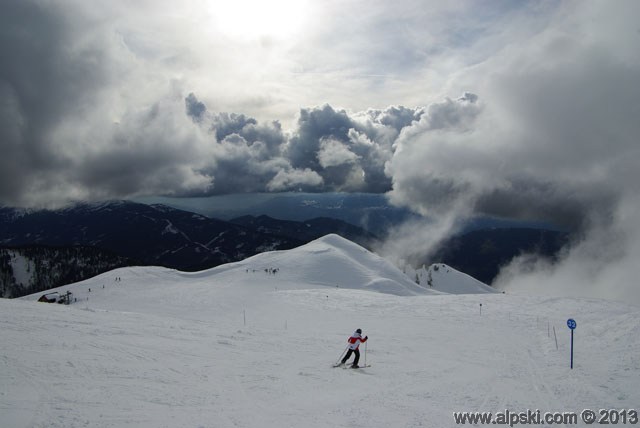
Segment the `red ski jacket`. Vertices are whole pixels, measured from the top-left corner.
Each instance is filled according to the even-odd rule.
[[[369,336],[367,336],[363,338],[362,337],[360,333],[355,332],[348,340],[349,346],[350,349],[354,350],[358,349],[360,343],[363,343],[367,341],[368,337]]]

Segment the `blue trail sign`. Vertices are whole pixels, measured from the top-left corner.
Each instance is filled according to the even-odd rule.
[[[570,368],[573,369],[573,357],[574,349],[573,351],[574,337],[574,331],[577,325],[576,321],[571,318],[567,320],[567,325],[571,332],[571,345],[570,364]]]

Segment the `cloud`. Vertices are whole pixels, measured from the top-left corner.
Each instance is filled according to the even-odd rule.
[[[388,168],[394,180],[393,199],[412,206],[424,213],[450,210],[453,202],[462,200],[470,212],[508,217],[545,219],[573,229],[588,225],[595,217],[610,218],[617,202],[629,192],[634,172],[627,161],[639,151],[635,139],[639,129],[631,108],[640,94],[637,88],[638,62],[620,59],[617,46],[598,46],[588,42],[587,27],[575,27],[584,16],[574,16],[572,8],[556,18],[552,26],[523,45],[508,49],[499,56],[469,70],[456,78],[464,84],[476,87],[487,96],[465,95],[459,99],[432,104],[420,121],[405,129],[396,143],[398,149]],[[560,31],[566,27],[573,31]]]
[[[68,168],[51,174],[61,193],[58,197],[76,199],[101,199],[133,195],[156,194],[180,194],[205,191],[213,185],[213,177],[204,172],[208,160],[215,154],[208,134],[191,125],[184,114],[177,99],[169,97],[148,108],[130,112],[122,116],[119,122],[99,128],[85,128],[61,126],[56,130],[55,141],[64,141],[65,149],[60,151],[67,161]]]
[[[550,296],[577,296],[620,300],[632,304],[640,304],[640,292],[638,288],[636,270],[637,261],[640,256],[640,235],[637,230],[640,205],[638,199],[624,198],[617,205],[613,216],[607,223],[594,225],[585,232],[584,236],[564,251],[559,261],[555,263],[529,255],[519,257],[501,271],[495,282],[496,286],[509,292],[520,292]]]
[[[306,191],[318,188],[322,183],[322,177],[315,172],[307,168],[303,170],[298,169],[284,170],[279,170],[273,178],[267,185],[267,190],[275,192],[291,190]]]
[[[185,102],[187,116],[191,117],[194,122],[199,122],[203,120],[206,110],[205,104],[199,101],[193,92],[186,97]]]
[[[457,74],[452,87],[472,87],[479,97],[467,96],[430,105],[419,121],[404,129],[396,143],[397,149],[386,170],[393,179],[392,201],[424,214],[441,218],[485,215],[550,221],[573,232],[574,240],[559,263],[551,265],[534,257],[522,257],[504,270],[498,286],[511,290],[524,289],[546,293],[592,296],[622,296],[640,303],[640,290],[630,277],[638,256],[638,238],[633,225],[639,223],[637,183],[640,179],[640,169],[632,165],[640,153],[637,137],[640,131],[637,117],[640,93],[640,62],[627,38],[640,38],[637,24],[628,19],[630,10],[639,8],[636,3],[619,3],[614,6],[590,2],[587,8],[568,2],[539,34],[506,49],[484,62]],[[427,252],[433,248],[425,244],[415,250]]]
[[[319,164],[322,168],[326,168],[338,166],[346,164],[352,164],[356,162],[358,158],[346,145],[339,141],[329,138],[323,138],[320,142],[320,146],[316,154]]]
[[[428,98],[425,80],[415,80],[437,42],[436,35],[451,33],[446,25],[430,26],[434,33],[427,36],[423,19],[450,16],[469,18],[473,13],[434,2],[431,8],[421,7],[422,3],[407,0],[390,11],[382,4],[357,3],[295,6],[296,34],[239,38],[225,32],[232,17],[227,9],[212,7],[198,2],[142,1],[134,3],[118,0],[93,6],[79,0],[45,3],[29,0],[7,2],[0,18],[0,138],[3,155],[0,161],[0,202],[13,205],[59,205],[78,198],[128,197],[143,194],[202,195],[235,191],[266,191],[274,177],[310,170],[323,179],[307,181],[317,191],[385,192],[391,189],[392,179],[383,170],[394,154],[394,143],[402,129],[421,119],[426,110],[398,105],[387,108],[372,108],[398,96],[411,102]],[[404,69],[412,72],[401,77],[407,84],[396,85]],[[285,131],[280,120],[292,121]],[[391,31],[398,24],[405,32]],[[328,147],[342,150],[335,154]],[[253,14],[252,19],[267,19]],[[261,33],[271,30],[266,24]],[[279,9],[279,17],[288,11]]]
[[[324,7],[298,11],[297,33],[286,37],[234,37],[225,31],[223,10],[199,2],[141,1],[135,3],[119,0],[97,4],[76,0],[45,2],[7,1],[0,17],[0,204],[31,206],[58,205],[79,199],[119,198],[150,194],[193,195],[300,190],[388,193],[391,201],[429,217],[428,221],[388,248],[409,248],[426,253],[468,216],[485,215],[550,221],[573,232],[574,239],[560,265],[523,259],[506,270],[499,284],[512,289],[527,277],[560,290],[592,280],[591,294],[605,291],[611,282],[630,284],[639,238],[631,229],[640,222],[638,207],[640,62],[637,52],[639,3],[634,1],[545,3],[488,1],[481,4],[403,0],[390,6],[382,2],[328,2]],[[633,286],[619,285],[621,294],[633,293]],[[411,235],[411,245],[401,245]]]
[[[214,142],[213,155],[203,171],[215,179],[215,184],[201,194],[214,194],[287,191],[304,189],[308,191],[333,191],[384,192],[390,189],[391,181],[384,171],[385,164],[393,157],[393,144],[402,129],[421,116],[422,110],[395,106],[382,110],[369,110],[362,112],[350,112],[327,105],[301,109],[295,127],[289,132],[285,132],[278,121],[263,123],[247,115],[223,112],[213,113],[193,92],[185,98],[185,113],[202,131],[210,133]]]
[[[214,141],[214,154],[204,171],[215,178],[215,185],[201,194],[215,194],[297,190],[330,191],[385,192],[391,188],[391,179],[384,172],[385,165],[393,156],[393,144],[402,128],[411,124],[410,118],[420,117],[420,112],[400,106],[378,111],[349,112],[326,105],[319,107],[301,109],[296,127],[286,133],[278,121],[263,123],[254,118],[242,114],[210,112],[194,93],[190,93],[185,100],[186,113],[201,130],[211,133]]]
[[[57,154],[47,138],[60,118],[72,113],[78,106],[90,99],[93,93],[92,82],[103,82],[106,77],[102,69],[91,67],[91,61],[101,61],[97,52],[92,52],[91,47],[78,47],[71,39],[70,30],[66,28],[64,17],[48,14],[35,4],[28,2],[11,2],[4,5],[0,23],[0,47],[1,57],[0,91],[3,100],[0,121],[0,141],[2,141],[3,155],[0,159],[0,190],[5,198],[12,200],[22,199],[22,195],[33,189],[33,184],[38,178],[36,173],[25,175],[25,171],[37,171],[41,173],[52,168],[62,168],[66,166],[66,161]],[[33,31],[24,31],[25,26]]]
[[[315,171],[322,176],[326,190],[355,191],[381,193],[391,189],[391,178],[384,173],[385,164],[392,159],[394,150],[393,145],[401,130],[422,114],[419,109],[411,109],[400,106],[393,106],[383,110],[368,110],[361,112],[348,112],[343,109],[336,109],[329,105],[319,107],[301,109],[295,130],[283,150],[283,154],[296,168],[308,168]]]
[[[476,147],[467,144],[464,140],[470,131],[474,120],[482,110],[482,105],[478,103],[475,95],[470,95],[454,101],[447,99],[439,103],[432,104],[418,122],[414,122],[402,132],[394,144],[397,148],[394,156],[386,166],[386,173],[393,178],[393,189],[390,193],[391,200],[398,205],[405,205],[424,215],[443,215],[448,212],[455,211],[463,215],[471,213],[473,200],[478,183],[478,173],[484,173],[484,168],[476,171],[468,164],[463,168],[458,167],[466,161],[473,162],[480,161]]]
[[[413,122],[418,121],[424,112],[424,109],[413,109],[402,106],[391,106],[384,110],[379,110],[371,109],[367,111],[367,115],[371,118],[371,120],[384,126],[393,128],[399,133],[404,128],[413,124]]]
[[[26,1],[5,3],[0,21],[0,92],[2,96],[0,122],[0,137],[3,155],[0,162],[0,198],[3,203],[16,205],[51,206],[63,204],[71,200],[129,196],[159,192],[173,194],[197,190],[204,191],[211,186],[211,178],[201,173],[202,161],[210,152],[205,135],[187,121],[181,105],[185,101],[177,93],[177,81],[156,81],[151,73],[143,72],[111,25],[114,10],[87,6],[82,3],[44,3]]]

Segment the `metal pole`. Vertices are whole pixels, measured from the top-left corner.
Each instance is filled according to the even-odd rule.
[[[340,355],[336,363],[336,365],[340,363],[342,358],[346,352],[349,347],[349,345],[347,345]]]
[[[366,365],[367,357],[367,343],[369,342],[365,342],[365,346],[364,359],[364,366],[366,367],[367,363]]]
[[[573,335],[574,331],[575,330],[571,329],[571,359],[570,368],[573,369],[573,353],[574,333]]]

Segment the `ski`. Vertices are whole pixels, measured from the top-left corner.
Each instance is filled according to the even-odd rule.
[[[339,363],[341,364],[332,365],[332,368],[339,368],[348,369],[352,369],[351,365],[347,364],[345,364]],[[357,368],[366,368],[371,367],[371,364],[365,364],[367,365],[362,365]]]

